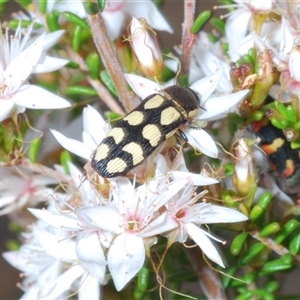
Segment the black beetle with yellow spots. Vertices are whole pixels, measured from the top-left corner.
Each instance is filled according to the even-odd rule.
[[[195,92],[188,88],[174,85],[148,96],[145,100],[116,124],[116,125],[103,140],[94,152],[91,163],[95,171],[104,178],[108,178],[125,175],[135,167],[139,165],[164,141],[175,133],[184,124],[190,126],[192,121],[196,114],[199,107],[199,100]]]

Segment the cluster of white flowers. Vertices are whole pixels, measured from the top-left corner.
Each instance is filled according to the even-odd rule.
[[[219,252],[211,240],[224,242],[211,234],[205,224],[242,222],[248,220],[249,206],[241,213],[237,209],[209,203],[204,198],[206,191],[199,192],[199,188],[219,184],[219,180],[201,169],[196,173],[190,172],[185,164],[184,151],[178,151],[176,160],[155,152],[139,166],[129,172],[128,177],[102,178],[89,166],[92,154],[108,133],[110,126],[96,109],[89,105],[83,109],[79,122],[83,121],[82,142],[65,136],[62,129],[50,129],[57,142],[66,150],[78,156],[83,165],[84,172],[69,161],[63,167],[56,164],[54,169],[39,167],[17,156],[12,163],[0,158],[0,216],[28,209],[35,220],[23,235],[24,243],[19,250],[4,253],[4,258],[23,273],[24,279],[21,286],[25,293],[21,299],[60,299],[69,297],[73,293],[78,293],[79,299],[100,299],[102,291],[100,287],[112,279],[117,291],[122,290],[139,272],[147,259],[152,262],[151,251],[161,236],[167,237],[167,248],[176,243],[185,244],[188,239],[194,241],[208,258],[221,267],[225,267]],[[201,32],[195,37],[189,72],[190,89],[194,91],[201,100],[197,115],[192,121],[199,129],[187,126],[180,128],[190,146],[210,158],[220,158],[218,144],[209,129],[223,127],[222,120],[230,113],[238,113],[240,104],[250,93],[252,86],[246,79],[237,90],[232,83],[231,65],[223,53],[221,43],[227,42],[230,61],[236,61],[255,45],[258,53],[271,52],[272,67],[280,71],[280,86],[272,83],[267,90],[282,101],[299,92],[300,77],[298,69],[299,53],[298,2],[264,1],[238,1],[230,7],[235,9],[226,17],[225,36],[216,43],[210,41],[208,34]],[[66,65],[70,60],[46,55],[65,33],[62,29],[51,33],[35,31],[32,24],[24,33],[20,22],[13,37],[7,31],[1,36],[0,53],[1,72],[0,121],[4,125],[10,118],[17,124],[18,115],[27,109],[64,109],[72,106],[71,102],[30,82],[34,74],[46,73],[58,70]],[[112,40],[118,38],[125,26],[126,18],[132,17],[130,42],[139,65],[144,66],[145,72],[159,71],[163,61],[156,42],[145,32],[138,30],[144,26],[138,18],[144,18],[152,28],[172,32],[171,28],[152,1],[124,1],[107,1],[103,16]],[[257,184],[256,170],[253,164],[253,155],[244,138],[237,141],[235,172],[232,181],[221,184],[232,187],[241,198],[254,194]],[[174,80],[162,84],[134,74],[123,74],[132,90],[142,99],[174,83]],[[86,17],[83,1],[49,1],[46,13],[70,11],[82,18]],[[38,12],[37,6],[34,2],[28,11],[39,25],[45,26],[45,21]],[[167,66],[175,72],[178,68],[178,64],[167,60]],[[256,75],[265,78],[269,71],[262,67]],[[270,12],[275,13],[279,18],[265,22]],[[275,184],[270,189],[275,193],[281,192]],[[275,182],[267,177],[269,186]],[[202,129],[210,122],[211,126],[206,130]],[[35,208],[42,203],[43,209]],[[253,23],[260,28],[252,28]],[[218,142],[223,143],[223,135]],[[18,159],[23,162],[18,167]]]

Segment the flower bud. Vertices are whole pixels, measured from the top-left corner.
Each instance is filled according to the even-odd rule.
[[[235,160],[234,183],[236,188],[239,196],[246,197],[252,195],[255,191],[257,178],[255,169],[253,159],[252,151],[244,139],[239,139],[236,146],[235,150],[236,162]]]
[[[264,50],[258,57],[258,70],[257,75],[258,77],[251,98],[251,103],[254,110],[259,109],[263,104],[269,92],[271,86],[277,81],[278,77],[278,73],[273,64],[272,56],[268,50]]]
[[[130,27],[130,32],[131,34],[129,38],[138,66],[140,70],[145,76],[153,78],[154,77],[160,76],[163,68],[163,61],[160,49],[158,45],[156,35],[152,28],[148,24],[145,19],[141,18],[139,19],[133,18]]]

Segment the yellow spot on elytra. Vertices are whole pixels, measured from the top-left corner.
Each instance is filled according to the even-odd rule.
[[[118,144],[124,139],[125,135],[125,133],[123,129],[118,127],[113,128],[110,132],[109,132],[107,136],[110,136],[114,138],[116,144]]]
[[[169,125],[173,123],[178,120],[181,116],[179,112],[173,107],[169,107],[165,109],[164,109],[161,114],[160,124],[163,125]]]
[[[136,165],[143,161],[144,160],[143,151],[142,147],[137,143],[133,142],[131,142],[123,147],[122,150],[127,152],[131,154],[132,154],[133,158],[133,164]]]
[[[139,111],[133,111],[123,118],[123,120],[127,121],[129,124],[130,125],[134,126],[142,124],[142,123],[144,119],[144,113],[143,113]]]
[[[126,162],[123,159],[119,158],[115,158],[111,160],[107,163],[107,168],[106,168],[109,173],[112,173],[123,172],[127,166]]]
[[[160,130],[157,126],[152,124],[147,124],[143,129],[142,133],[144,138],[148,140],[152,147],[153,147],[157,146],[161,138],[161,134]]]
[[[98,161],[105,159],[107,157],[110,150],[109,146],[105,144],[100,144],[98,148],[96,150],[94,158],[97,162]]]
[[[164,98],[160,95],[157,95],[151,98],[147,101],[146,102],[144,105],[144,109],[152,109],[160,107],[163,102],[164,102]]]

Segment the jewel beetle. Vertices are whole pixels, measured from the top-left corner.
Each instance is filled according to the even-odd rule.
[[[105,178],[110,178],[118,176],[124,176],[131,170],[142,163],[146,158],[158,148],[160,144],[178,131],[182,125],[191,126],[192,120],[196,116],[199,106],[199,100],[197,94],[191,89],[177,85],[173,85],[148,96],[141,103],[118,122],[115,127],[111,129],[92,155],[91,165],[98,174]]]

